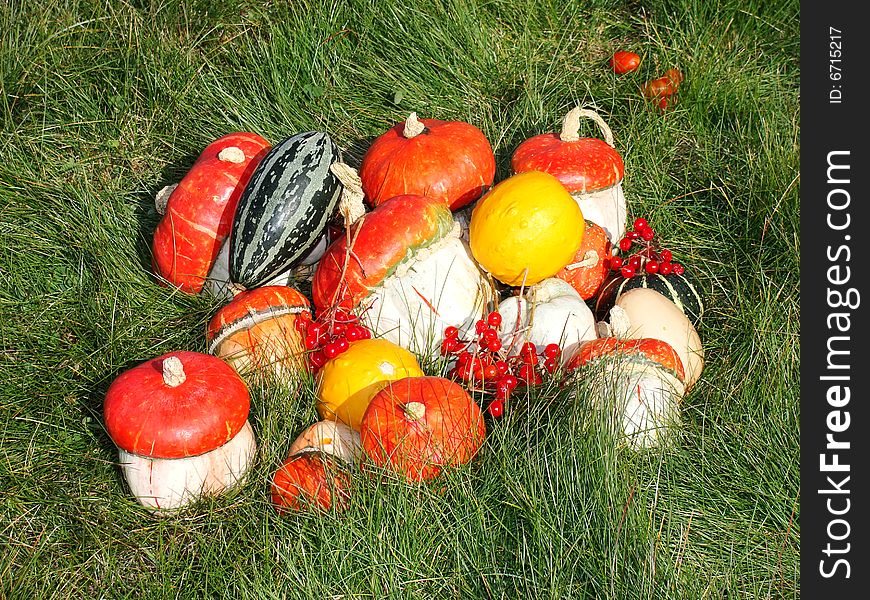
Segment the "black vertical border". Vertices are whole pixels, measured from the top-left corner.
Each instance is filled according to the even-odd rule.
[[[870,307],[866,262],[870,257],[870,225],[866,208],[870,164],[867,159],[867,129],[870,99],[867,58],[870,27],[860,13],[863,2],[801,2],[801,8],[801,414],[801,596],[808,598],[866,598],[870,592],[870,536],[866,524],[870,503],[867,492],[870,427],[865,376],[870,380],[870,352],[864,349],[867,342],[866,312]],[[832,435],[839,441],[848,441],[851,447],[841,451],[826,449],[829,413],[836,410],[849,411],[849,429]],[[837,155],[837,163],[850,165],[848,185],[828,183],[828,156],[831,151],[849,151],[848,157]],[[830,307],[828,289],[844,292],[852,287],[861,295],[856,309]],[[850,369],[835,371],[828,368],[829,336],[848,336],[848,342],[838,341],[834,347],[851,352],[846,358],[839,354],[839,363],[849,363]],[[850,403],[838,409],[829,405],[827,395],[830,386],[837,383],[850,388]],[[847,190],[850,200],[847,209],[832,211],[828,206],[828,193],[837,188]],[[850,465],[848,472],[821,472],[819,455],[827,453],[829,463],[833,453],[839,454],[839,463]],[[828,315],[838,312],[850,312],[848,333],[829,329]],[[830,282],[828,269],[840,265],[833,275],[843,277],[848,265],[850,281],[836,286]],[[848,211],[850,227],[837,231],[827,225],[829,212],[840,225]],[[839,557],[849,561],[849,578],[842,562],[831,577],[823,577],[823,568],[830,573]],[[822,376],[847,373],[850,381],[824,381]],[[831,41],[841,41],[841,57],[832,56]],[[829,257],[844,245],[850,247],[850,261],[843,250],[833,262]],[[819,491],[835,489],[827,477],[849,494],[832,494]],[[829,542],[833,549],[849,549],[846,553],[825,555]],[[841,103],[830,102],[833,89],[842,92]],[[848,512],[838,516],[829,512],[828,499],[833,510],[844,510],[848,498]],[[833,66],[841,68],[842,79],[832,79]],[[831,38],[831,27],[841,30],[842,39]],[[846,197],[838,192],[834,194],[835,203],[842,203]],[[848,531],[846,539],[837,540],[829,538],[829,531],[838,538]],[[848,528],[841,522],[831,524],[836,518],[848,521]]]

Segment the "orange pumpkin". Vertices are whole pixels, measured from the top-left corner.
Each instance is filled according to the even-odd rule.
[[[329,510],[334,506],[338,511],[346,508],[349,497],[350,475],[321,452],[305,452],[290,455],[273,476],[271,487],[271,501],[280,515],[293,511],[300,511],[310,508]]]
[[[485,424],[481,409],[461,386],[451,380],[438,377],[426,376],[405,378],[389,384],[373,397],[363,417],[361,425],[361,437],[364,451],[373,464],[392,470],[412,482],[433,479],[446,467],[461,465],[471,460],[483,443],[485,436]]]
[[[359,172],[366,198],[373,207],[395,196],[410,194],[424,195],[444,202],[454,211],[479,198],[493,184],[495,173],[495,160],[491,144],[477,127],[461,121],[445,121],[434,119],[417,119],[416,113],[412,113],[405,122],[396,125],[375,139],[363,158]]]
[[[581,245],[571,262],[554,276],[570,284],[580,295],[584,301],[594,297],[608,274],[609,268],[609,259],[612,253],[612,246],[604,228],[586,219],[584,233]]]

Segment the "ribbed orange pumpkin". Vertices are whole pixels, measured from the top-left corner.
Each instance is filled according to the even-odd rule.
[[[453,210],[459,209],[480,197],[493,184],[495,173],[495,160],[491,144],[477,127],[461,121],[445,121],[434,119],[417,120],[416,113],[412,113],[405,122],[396,125],[375,139],[363,158],[359,173],[367,200],[373,207],[397,195],[412,194],[423,195],[443,201]]]
[[[595,296],[607,276],[609,269],[609,261],[612,251],[612,246],[604,229],[591,221],[585,220],[585,231],[580,248],[567,266],[554,275],[556,277],[569,283],[580,295],[583,300],[587,300]]]

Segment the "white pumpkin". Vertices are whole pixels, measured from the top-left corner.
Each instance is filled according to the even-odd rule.
[[[320,452],[335,457],[350,466],[357,465],[363,453],[359,432],[339,421],[331,420],[324,420],[315,423],[304,430],[296,439],[290,447],[289,455],[293,455],[308,452]]]
[[[592,312],[576,290],[566,281],[556,278],[548,278],[528,288],[524,296],[516,296],[505,299],[498,305],[502,319],[499,332],[502,343],[509,353],[516,353],[524,342],[531,341],[540,352],[550,343],[558,344],[562,348],[563,363],[568,359],[583,342],[597,338],[595,319]]]

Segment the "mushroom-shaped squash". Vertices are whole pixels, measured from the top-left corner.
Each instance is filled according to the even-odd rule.
[[[482,410],[461,386],[451,380],[438,377],[407,377],[390,383],[374,396],[362,419],[361,428],[362,444],[368,458],[376,465],[395,472],[407,480],[413,482],[433,479],[445,468],[465,464],[473,458],[483,443],[486,431]]]
[[[513,172],[542,171],[550,173],[558,178],[579,204],[585,218],[602,226],[613,243],[623,238],[626,226],[627,208],[621,184],[624,176],[624,164],[621,156],[615,149],[612,131],[603,119],[594,111],[577,107],[573,109],[564,117],[562,132],[536,135],[521,143],[514,152],[511,162]],[[600,128],[606,140],[579,137],[580,117],[591,118]]]
[[[417,354],[434,355],[439,351],[445,327],[454,326],[464,331],[470,328],[493,297],[493,292],[483,273],[471,257],[468,247],[459,237],[459,228],[445,202],[422,196],[402,195],[387,200],[355,222],[328,249],[318,264],[312,282],[312,296],[317,311],[327,311],[336,308],[355,312],[376,337],[383,337]]]
[[[154,233],[152,245],[152,265],[154,273],[170,284],[187,293],[199,293],[207,279],[222,246],[229,235],[239,199],[255,168],[271,146],[267,141],[254,133],[239,132],[226,135],[208,144],[179,184],[162,189],[157,198],[157,209],[164,215]]]
[[[524,296],[516,296],[507,298],[500,303],[498,311],[502,317],[499,332],[503,347],[517,353],[524,342],[533,342],[540,353],[548,345],[552,343],[558,344],[563,351],[562,355],[564,360],[571,356],[579,345],[597,337],[595,320],[591,311],[575,289],[568,282],[555,278],[548,278],[535,285],[528,288]]]
[[[441,200],[453,211],[478,199],[493,184],[495,173],[495,159],[491,145],[483,133],[471,124],[459,121],[445,121],[434,119],[417,119],[416,113],[412,113],[406,121],[396,125],[375,139],[362,159],[359,173],[364,191],[369,203],[375,206],[395,196],[408,194],[421,195]]]
[[[220,308],[208,323],[207,338],[209,352],[229,363],[239,374],[246,378],[272,376],[279,380],[306,372],[304,337],[300,331],[301,323],[311,319],[310,305],[308,299],[298,291],[286,286],[266,286],[241,292],[229,303]]]
[[[679,405],[684,392],[684,372],[681,360],[673,348],[665,342],[655,339],[624,339],[605,337],[584,343],[566,365],[566,370],[576,372],[584,381],[593,407],[607,411],[608,420],[614,427],[614,432],[624,436],[630,446],[635,449],[654,447],[666,440],[669,430],[680,425]]]
[[[704,354],[699,335],[686,314],[672,301],[660,293],[650,288],[635,288],[620,295],[610,313],[609,327],[612,335],[637,339],[642,338],[655,338],[668,343],[678,354],[685,370],[685,384],[686,392],[690,391],[700,376],[704,363]]]
[[[316,451],[289,454],[277,471],[273,474],[271,486],[271,500],[278,514],[283,515],[291,512],[311,509],[340,511],[346,508],[350,495],[351,476],[344,465],[327,453]]]
[[[160,515],[176,510],[205,495],[216,495],[236,485],[246,476],[256,452],[254,434],[248,419],[250,399],[246,384],[226,363],[210,355],[180,350],[157,357],[122,373],[110,385],[105,398],[104,417],[108,433],[118,448],[123,473],[132,493],[143,506]]]

